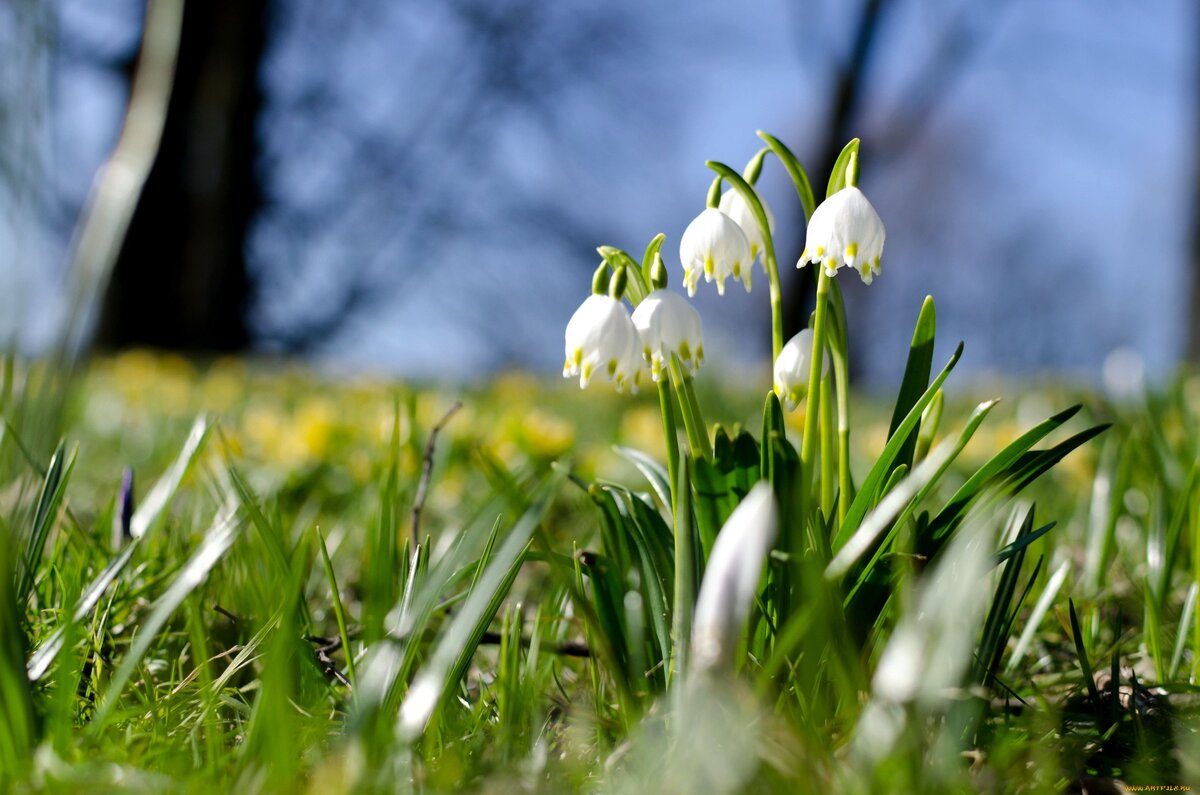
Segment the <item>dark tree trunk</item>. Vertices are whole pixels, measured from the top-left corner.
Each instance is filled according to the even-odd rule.
[[[113,346],[142,345],[199,350],[236,350],[246,347],[248,336],[245,317],[249,288],[243,252],[247,226],[261,202],[254,174],[256,116],[262,100],[256,73],[266,44],[267,0],[195,0],[186,6],[177,72],[162,144],[126,238],[106,298],[100,333],[101,343]]]
[[[816,200],[818,204],[824,199],[827,179],[844,145],[853,137],[853,126],[861,96],[862,83],[873,51],[885,0],[865,0],[856,30],[851,52],[839,71],[834,88],[826,136],[818,156],[808,170]],[[784,336],[787,340],[807,326],[814,297],[816,268],[810,267],[801,273],[805,278],[797,278],[785,299],[784,316]],[[793,256],[782,258],[781,262],[795,262],[799,256],[798,250]]]

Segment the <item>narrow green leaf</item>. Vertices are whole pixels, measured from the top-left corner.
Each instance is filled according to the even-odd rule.
[[[914,328],[905,370],[897,397],[889,427],[889,438],[894,435],[913,406],[928,387],[932,366],[936,329],[936,310],[932,296],[926,296]],[[919,420],[908,434],[892,465],[893,469],[903,463],[911,468],[920,426]]]
[[[480,641],[507,594],[520,568],[524,553],[537,526],[548,509],[562,482],[562,474],[552,473],[539,490],[530,509],[519,519],[488,563],[476,586],[441,635],[429,659],[414,679],[401,705],[398,727],[399,734],[411,740],[423,733],[435,713],[461,679]]]
[[[208,574],[233,544],[241,527],[235,508],[230,503],[222,509],[202,541],[186,564],[167,589],[152,606],[147,617],[137,628],[137,633],[99,703],[91,724],[93,732],[98,733],[103,730],[107,720],[137,667],[170,617],[190,592],[202,583]]]
[[[964,345],[960,342],[952,356],[935,380],[913,406],[876,461],[847,512],[846,518],[839,529],[833,544],[834,552],[845,542],[859,525],[876,498],[880,488],[891,469],[891,465],[903,446],[909,433],[916,425],[923,411],[960,359]]]

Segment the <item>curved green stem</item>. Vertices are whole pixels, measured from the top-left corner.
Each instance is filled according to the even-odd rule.
[[[777,157],[784,166],[792,180],[805,213],[806,224],[815,210],[815,200],[810,181],[798,158],[781,142],[773,136],[761,130],[756,133]]]
[[[833,452],[834,436],[834,423],[831,378],[827,376],[821,379],[820,386],[820,479],[819,484],[820,506],[826,521],[831,515],[833,510],[835,477],[833,472],[834,460]]]
[[[750,208],[756,219],[762,232],[764,265],[768,276],[772,319],[772,361],[778,358],[783,346],[782,293],[773,241],[767,217],[761,201],[752,187],[743,177],[724,164],[716,161],[707,161],[706,165],[718,174],[718,181],[723,178],[731,187],[739,192]]]
[[[671,496],[671,505],[667,506],[670,511],[675,512],[675,503],[677,499],[675,492],[680,458],[677,426],[669,378],[661,377],[657,383],[667,459],[668,480]]]
[[[840,288],[835,280],[831,284],[831,306],[833,314],[833,333],[830,346],[837,407],[838,467],[839,496],[838,501],[838,528],[844,522],[847,510],[854,497],[850,474],[850,424],[847,327],[844,302]]]
[[[713,453],[706,426],[695,395],[691,377],[684,372],[678,355],[672,354],[669,363],[669,370],[672,382],[678,396],[686,434],[692,455],[701,456],[711,461]]]
[[[813,326],[813,343],[801,454],[800,491],[800,519],[807,527],[812,503],[813,467],[816,455],[819,435],[818,424],[820,420],[820,387],[823,353],[826,337],[827,311],[830,277],[818,266],[819,273],[817,285],[815,318]],[[829,538],[818,537],[814,532],[811,539],[817,551],[823,554],[826,561],[829,556]]]

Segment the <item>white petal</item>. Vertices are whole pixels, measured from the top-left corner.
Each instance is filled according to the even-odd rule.
[[[805,248],[797,267],[802,267],[809,262],[820,263],[828,276],[834,276],[839,268],[846,266],[857,269],[864,281],[870,283],[871,278],[879,273],[879,264],[886,234],[881,219],[858,187],[848,187],[827,198],[814,212],[809,223]]]
[[[603,372],[621,388],[628,386],[636,388],[640,366],[640,354],[637,332],[628,313],[621,302],[606,295],[590,295],[578,309],[568,323],[565,333],[565,352],[564,377],[579,375],[581,387],[586,387],[595,372]],[[631,367],[631,361],[635,356],[637,361]]]
[[[680,244],[680,257],[690,295],[694,294],[694,286],[702,273],[706,282],[716,281],[719,295],[724,293],[724,281],[735,271],[748,271],[751,263],[749,243],[741,227],[730,217],[716,208],[707,208],[691,222],[684,232]]]
[[[731,217],[742,229],[746,236],[751,251],[751,261],[763,255],[764,243],[761,226],[752,210],[739,191],[735,189],[728,189],[722,194],[719,204],[719,209]],[[764,199],[760,195],[759,199],[767,218],[769,231],[774,234],[775,226],[775,219],[772,212]]]
[[[789,410],[794,410],[807,392],[812,360],[813,330],[805,327],[784,345],[774,364],[773,371],[773,386],[776,394]],[[822,377],[828,373],[829,359],[828,355],[822,355]]]

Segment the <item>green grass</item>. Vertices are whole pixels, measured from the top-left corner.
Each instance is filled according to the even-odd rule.
[[[675,606],[693,599],[713,538],[754,479],[792,472],[800,419],[761,413],[761,395],[700,386],[699,399],[720,422],[711,458],[675,462],[676,486],[706,477],[703,489],[671,488],[656,394],[626,398],[517,375],[454,393],[363,379],[335,382],[292,367],[227,360],[197,364],[172,356],[136,352],[96,362],[80,380],[65,386],[52,372],[7,360],[0,398],[0,780],[13,791],[422,791],[1058,792],[1088,775],[1142,784],[1200,784],[1196,681],[1200,673],[1200,475],[1200,377],[1181,378],[1139,402],[1115,405],[1085,390],[1007,385],[999,395],[958,396],[925,389],[931,368],[905,381],[903,401],[856,399],[850,467],[858,491],[842,522],[823,512],[835,553],[864,533],[833,574],[809,556],[771,564],[731,671],[677,677]],[[409,537],[430,431],[457,399],[464,405],[437,437],[417,545]],[[124,526],[120,490],[125,468],[135,471],[135,509]],[[695,516],[695,547],[675,547],[691,530],[674,517]],[[974,415],[979,399],[1016,396]],[[764,429],[762,448],[742,428]],[[1113,423],[1095,440],[1087,429]]]

